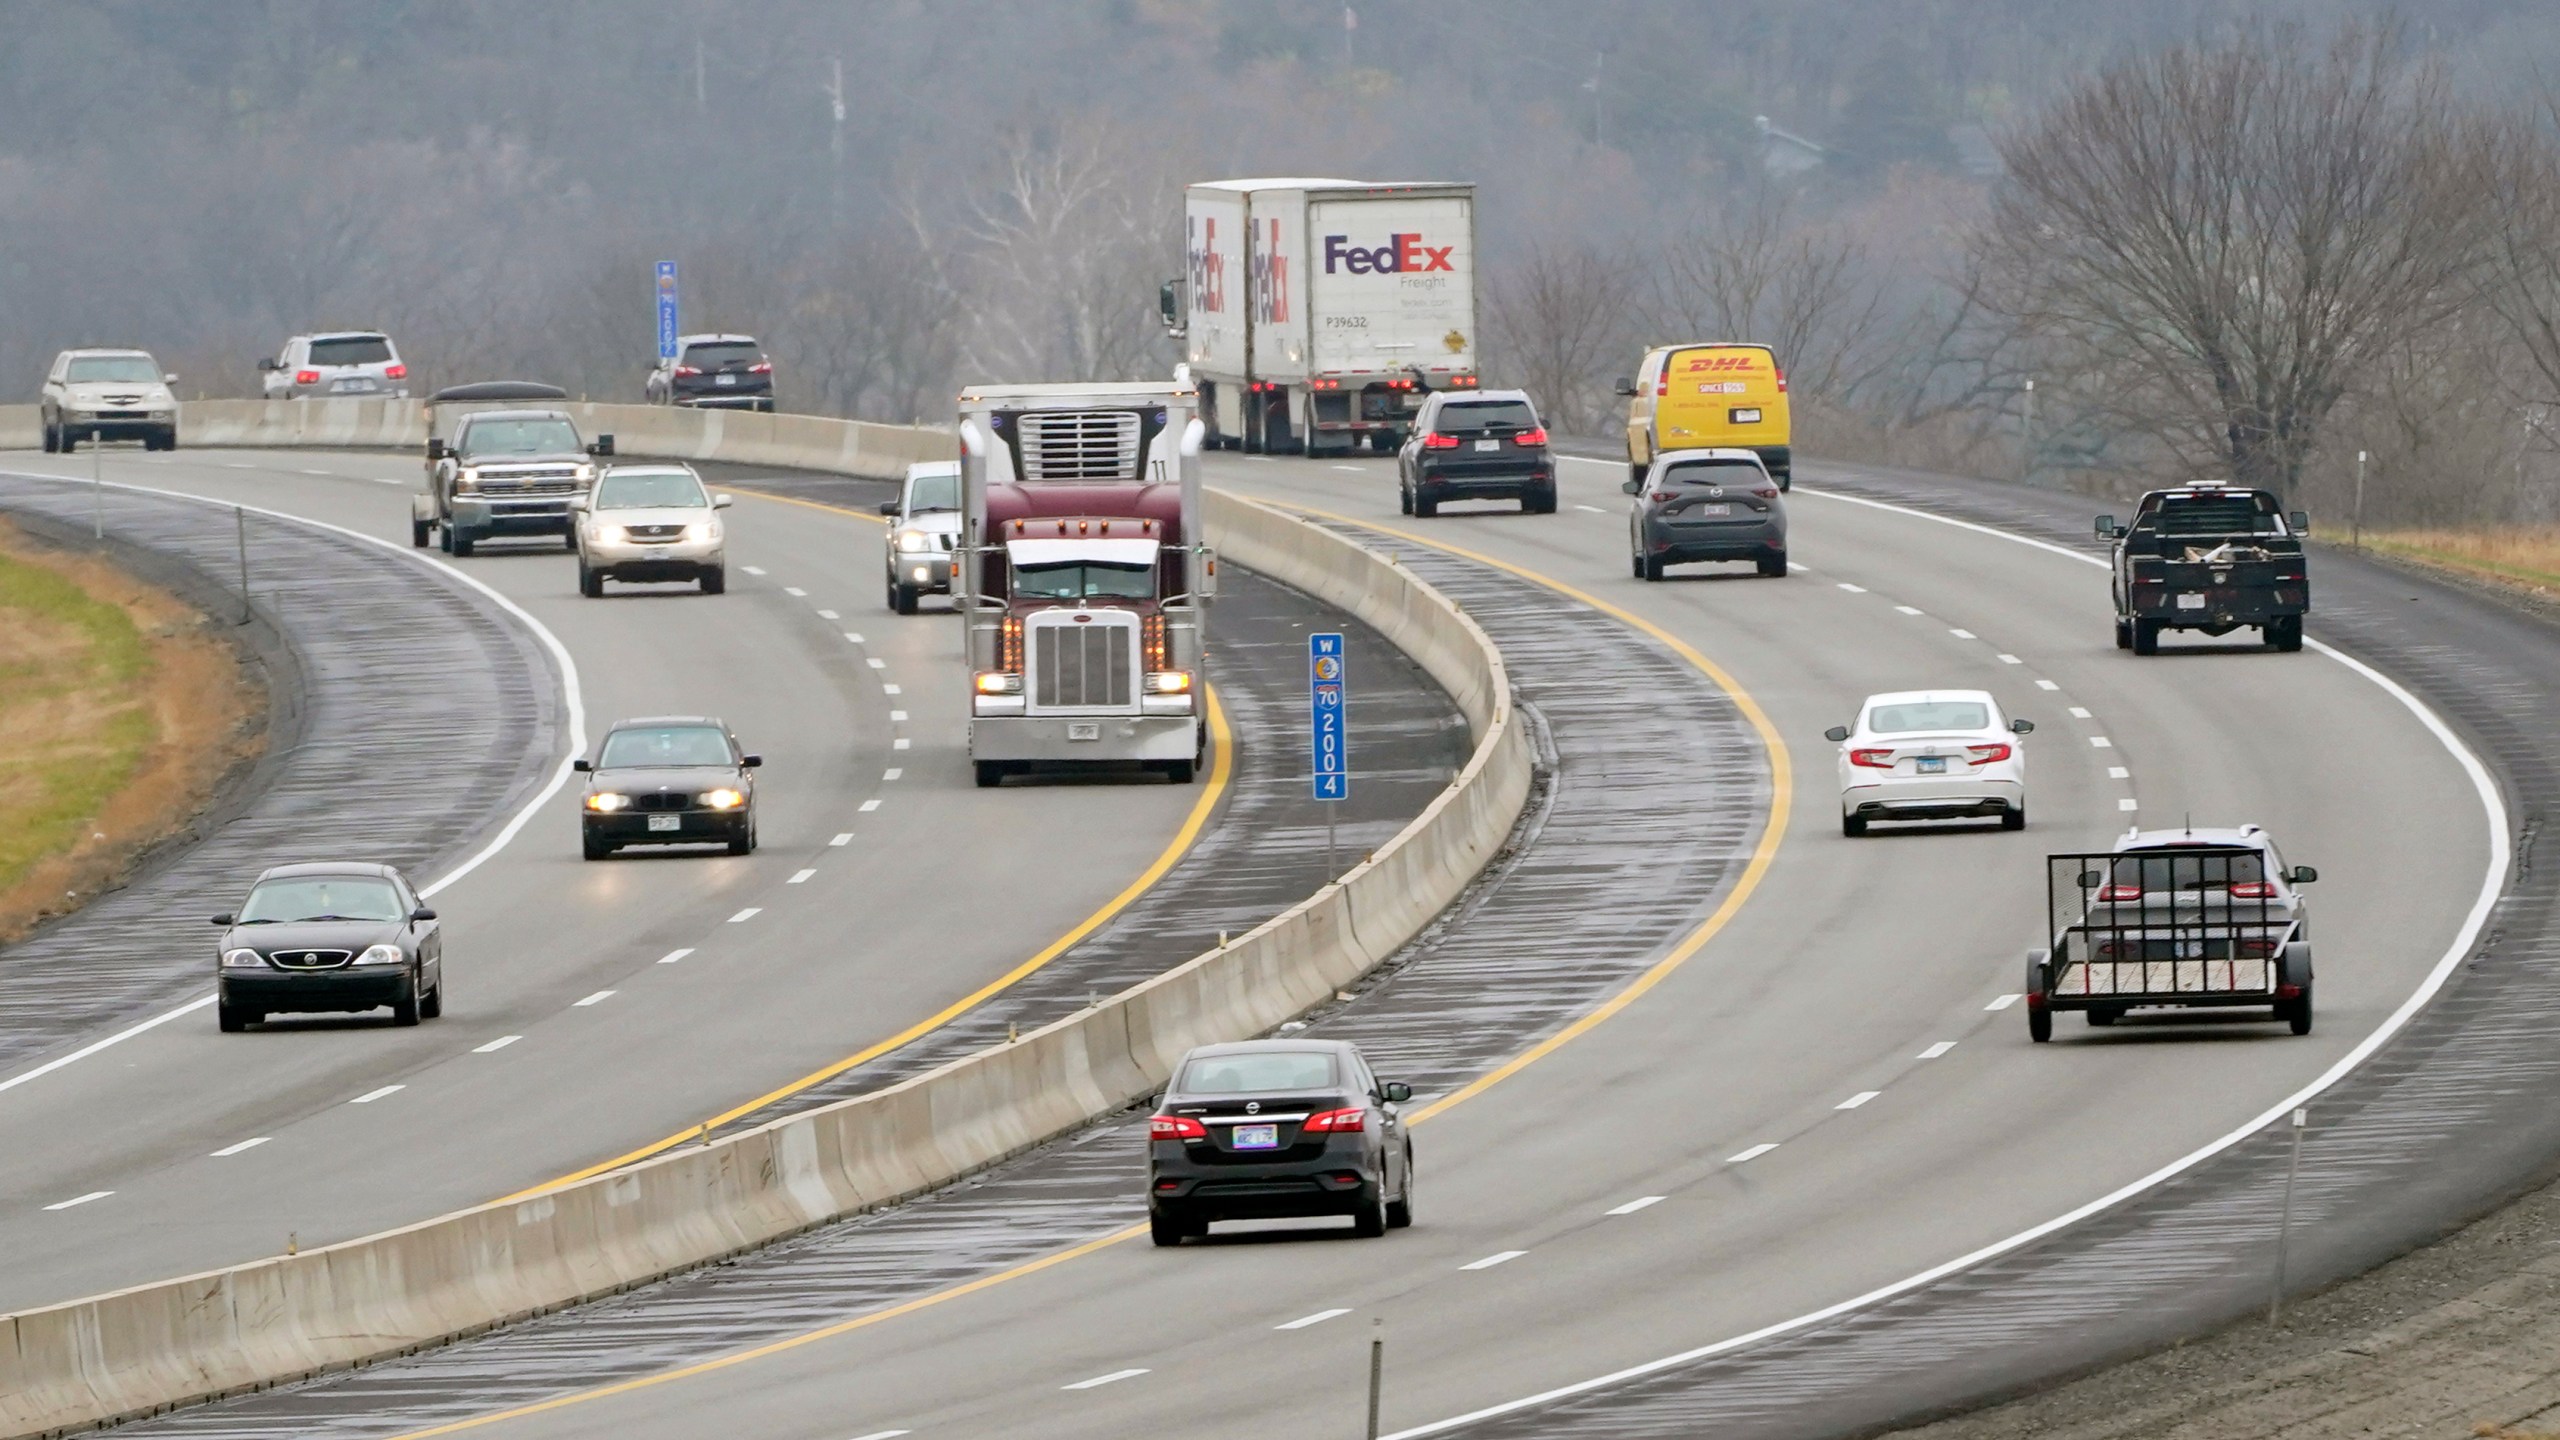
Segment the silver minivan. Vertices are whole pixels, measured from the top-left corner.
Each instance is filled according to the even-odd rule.
[[[259,360],[264,394],[269,399],[330,398],[408,398],[408,372],[389,337],[378,332],[330,332],[295,336],[273,358]]]

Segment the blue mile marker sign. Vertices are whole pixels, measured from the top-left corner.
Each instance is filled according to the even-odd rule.
[[[661,261],[656,264],[656,289],[658,353],[661,360],[674,359],[678,353],[678,316],[677,261]]]
[[[1347,719],[1347,677],[1343,636],[1338,633],[1313,633],[1309,637],[1313,798],[1320,801],[1341,801],[1350,797]]]

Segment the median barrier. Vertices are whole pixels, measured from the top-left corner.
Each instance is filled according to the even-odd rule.
[[[932,1189],[1085,1125],[1157,1092],[1190,1046],[1257,1035],[1324,1002],[1413,937],[1497,855],[1530,793],[1532,761],[1498,652],[1475,622],[1402,567],[1317,526],[1214,490],[1206,512],[1210,538],[1228,558],[1356,613],[1440,681],[1466,715],[1477,745],[1458,775],[1411,823],[1332,885],[1245,935],[1069,1017],[894,1085],[525,1199],[494,1203],[353,1241],[0,1317],[0,1435],[19,1438],[83,1428],[395,1355],[616,1292]],[[768,422],[773,465],[830,442],[829,433],[769,424],[780,417],[721,415],[723,459],[736,421]],[[685,444],[685,412],[591,406],[657,417],[640,445]],[[925,431],[860,450],[879,464],[950,441]],[[839,455],[870,442],[834,434]]]

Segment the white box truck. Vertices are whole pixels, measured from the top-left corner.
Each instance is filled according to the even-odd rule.
[[[1162,299],[1167,327],[1185,339],[1185,356],[1211,444],[1258,453],[1346,454],[1363,445],[1389,453],[1400,444],[1428,392],[1477,386],[1477,313],[1473,186],[1465,183],[1383,183],[1283,177],[1209,182],[1188,187],[1185,204],[1186,277],[1166,285]]]

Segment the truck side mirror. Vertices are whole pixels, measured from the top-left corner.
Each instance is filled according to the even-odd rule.
[[[1615,380],[1613,387],[1613,393],[1622,397],[1633,397],[1637,393],[1635,383],[1632,377],[1621,377]]]
[[[2099,515],[2095,520],[2094,533],[2101,538],[2111,538],[2117,533],[2114,517],[2110,515]]]
[[[2012,719],[2009,727],[2012,732],[2019,735],[2031,734],[2036,728],[2033,721],[2023,718]]]
[[[430,437],[426,443],[425,455],[429,461],[439,461],[450,457],[451,451],[446,441],[439,437]]]
[[[2318,872],[2314,867],[2297,865],[2291,872],[2289,877],[2290,883],[2297,885],[2315,883],[2318,878]]]
[[[2297,510],[2288,513],[2288,527],[2297,535],[2308,535],[2311,527],[2306,511]]]
[[[608,457],[616,454],[615,437],[611,434],[600,434],[587,448],[590,454],[597,457]]]
[[[1630,478],[1621,483],[1622,493],[1633,495],[1639,493],[1642,487],[1642,482],[1634,478]]]
[[[1828,740],[1835,742],[1845,742],[1849,737],[1851,732],[1847,726],[1833,726],[1825,730],[1824,737]]]
[[[893,501],[882,502],[877,508],[880,515],[891,518],[898,518],[901,513],[899,501]]]

